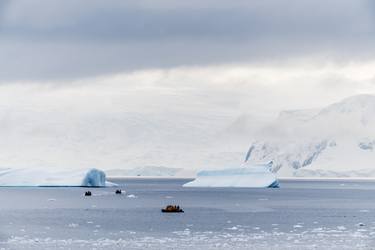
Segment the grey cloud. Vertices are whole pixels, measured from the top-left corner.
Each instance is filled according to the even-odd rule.
[[[319,1],[265,1],[261,4],[255,0],[253,5],[233,5],[228,1],[225,8],[213,4],[208,8],[200,8],[200,2],[181,7],[159,8],[147,8],[124,1],[90,1],[90,3],[75,1],[24,1],[16,0],[15,3],[21,2],[17,8],[12,9],[12,4],[8,4],[7,12],[1,26],[3,35],[14,37],[29,37],[37,39],[51,39],[55,37],[64,40],[94,38],[93,42],[103,40],[134,40],[170,38],[192,38],[196,39],[213,38],[225,38],[234,40],[261,36],[270,37],[288,35],[297,37],[329,35],[334,36],[339,34],[354,33],[363,33],[373,31],[365,6],[360,0],[356,3],[352,1],[331,1],[327,3]]]
[[[2,71],[0,79],[5,80],[38,79],[56,79],[81,77],[154,67],[171,67],[183,65],[196,65],[243,62],[257,63],[303,56],[319,55],[343,58],[347,60],[360,60],[372,58],[375,52],[372,45],[374,41],[373,9],[372,3],[365,1],[310,1],[306,0],[280,1],[275,0],[255,1],[196,1],[115,1],[71,1],[16,0],[4,2],[0,7],[0,67]]]

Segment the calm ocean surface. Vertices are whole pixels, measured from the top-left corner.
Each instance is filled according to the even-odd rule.
[[[114,195],[115,188],[0,188],[0,248],[5,249],[288,249],[375,249],[375,182],[367,181],[301,181],[281,181],[280,189],[183,188],[182,184],[190,180],[184,179],[114,179],[127,194]],[[162,214],[159,209],[169,204],[178,204],[186,211],[182,214]],[[92,190],[93,196],[83,197],[85,190]]]

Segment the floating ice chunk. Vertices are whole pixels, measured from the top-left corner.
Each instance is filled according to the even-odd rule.
[[[2,169],[0,172],[0,186],[78,186],[95,187],[114,186],[115,184],[106,181],[106,176],[104,172],[100,170],[96,169],[82,170],[71,170],[57,171],[45,169]]]
[[[184,184],[184,187],[253,187],[262,188],[273,187],[271,188],[279,187],[279,184],[275,176],[269,169],[269,164],[264,164],[260,165],[253,165],[240,168],[219,170],[206,171],[202,171],[197,174],[197,177],[194,181]]]
[[[360,210],[359,212],[364,213],[368,213],[369,211],[370,210],[362,209],[364,210]]]

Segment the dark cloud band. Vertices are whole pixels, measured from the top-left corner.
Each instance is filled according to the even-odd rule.
[[[375,39],[372,5],[366,1],[280,1],[276,0],[258,1],[216,1],[180,3],[176,1],[92,1],[27,1],[3,1],[0,7],[0,66],[2,70],[2,79],[28,79],[71,78],[156,67],[171,67],[183,65],[198,65],[239,62],[260,62],[316,55],[345,58],[349,60],[361,60],[373,57],[375,53],[372,45]]]

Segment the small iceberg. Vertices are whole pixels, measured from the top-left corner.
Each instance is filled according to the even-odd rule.
[[[48,186],[53,187],[64,186],[87,187],[98,187],[115,186],[116,184],[107,181],[105,172],[101,170],[96,169],[76,170],[72,170],[56,171],[44,169],[9,169],[0,169],[0,186]]]
[[[198,172],[196,179],[190,182],[183,185],[185,187],[240,187],[263,188],[279,188],[279,183],[277,180],[275,175],[271,172],[272,162],[266,164],[250,165],[246,164],[240,168],[206,171]]]

